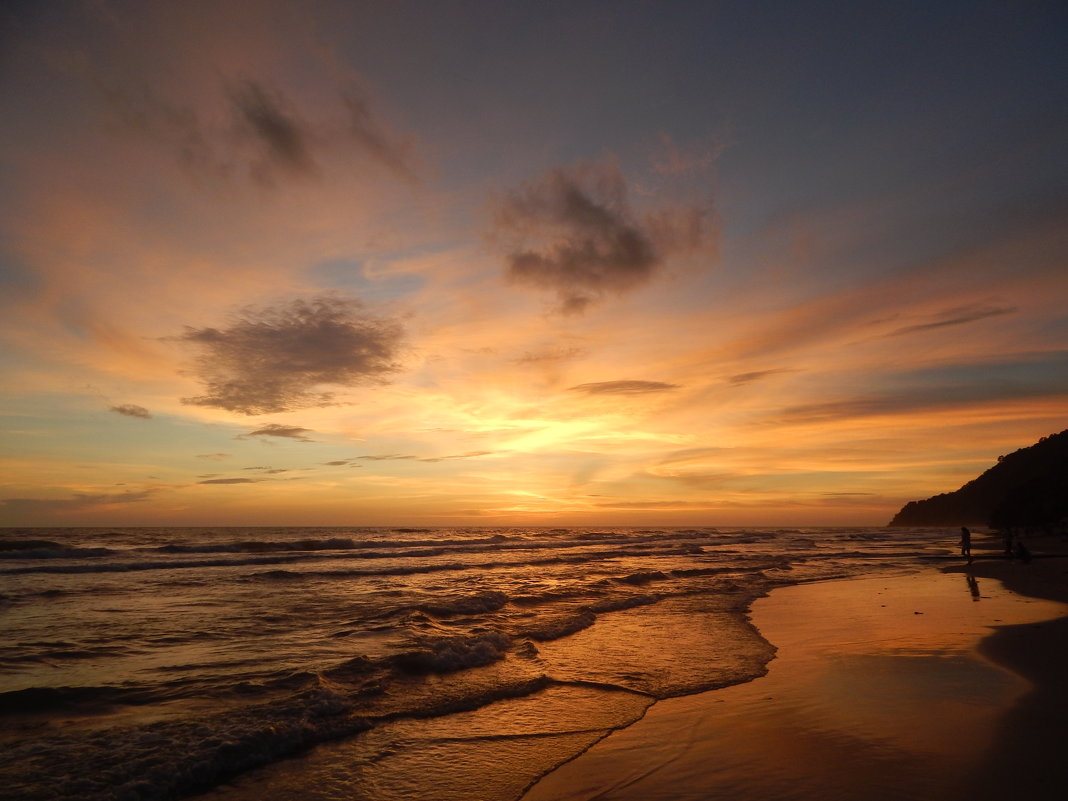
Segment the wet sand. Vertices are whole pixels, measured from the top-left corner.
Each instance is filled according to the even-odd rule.
[[[993,744],[968,782],[965,799],[990,799],[1021,798],[1056,801],[1068,797],[1068,759],[1065,755],[1064,730],[1068,717],[1068,616],[1053,620],[999,629],[980,643],[981,654],[1029,680],[1030,689],[999,721]],[[1068,603],[1068,541],[1061,537],[1032,538],[1027,543],[1036,556],[1030,562],[980,557],[970,571],[981,579],[998,579],[1009,589],[1026,596]],[[988,554],[996,553],[997,544],[990,541]]]
[[[1064,759],[1058,754],[1065,707],[1064,665],[1068,664],[1068,608],[1052,599],[1068,601],[1064,585],[1068,559],[1036,559],[1029,565],[979,560],[968,573],[933,570],[911,576],[840,581],[781,588],[753,605],[753,622],[779,651],[766,676],[743,685],[656,703],[641,721],[602,740],[584,754],[544,777],[523,796],[524,801],[570,801],[726,799],[749,801],[780,799],[899,799],[1064,798]]]

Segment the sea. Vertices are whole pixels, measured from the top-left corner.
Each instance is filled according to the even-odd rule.
[[[776,652],[747,618],[751,603],[777,586],[853,576],[915,572],[954,555],[956,534],[944,528],[286,528],[44,528],[0,530],[0,799],[26,801],[153,801],[197,796],[450,801],[514,801],[542,775],[643,715],[659,699],[714,690],[762,676]],[[315,782],[314,792],[266,796],[246,783],[272,770],[292,773],[300,766]]]

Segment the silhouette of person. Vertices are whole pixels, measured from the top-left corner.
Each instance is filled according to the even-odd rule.
[[[965,557],[970,565],[972,563],[971,544],[971,532],[967,527],[963,526],[961,528],[961,536],[960,541],[961,555]]]

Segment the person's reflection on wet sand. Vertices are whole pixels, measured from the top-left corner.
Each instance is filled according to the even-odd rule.
[[[968,587],[973,601],[980,601],[980,589],[976,577],[970,572],[965,573],[965,574]]]

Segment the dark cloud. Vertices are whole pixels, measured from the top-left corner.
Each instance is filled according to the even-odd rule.
[[[387,455],[362,455],[364,456],[354,457],[359,460],[378,461],[405,460],[413,460],[419,458],[413,455],[385,454]]]
[[[289,469],[283,468],[276,468],[261,466],[257,466],[241,468],[246,471],[256,471],[264,474],[271,475],[279,474],[289,472]]]
[[[931,322],[902,327],[890,332],[886,337],[892,337],[922,332],[941,328],[966,324],[993,317],[1014,313],[1017,309],[1013,307],[973,307],[969,306],[944,311],[942,318]]]
[[[407,144],[400,142],[386,132],[372,114],[367,100],[350,91],[343,94],[342,98],[349,116],[350,132],[367,155],[387,168],[398,177],[413,183],[417,181],[416,174],[410,165],[411,157],[411,149]]]
[[[279,424],[269,424],[238,437],[238,439],[247,439],[253,437],[272,437],[287,438],[305,442],[312,442],[312,440],[305,435],[312,432],[312,430],[297,426],[287,426]]]
[[[147,500],[153,495],[153,490],[143,490],[111,494],[101,493],[76,493],[72,498],[54,499],[9,498],[0,500],[6,510],[13,512],[45,513],[83,510],[95,507],[137,503]]]
[[[317,391],[322,385],[353,386],[376,382],[398,369],[396,360],[404,331],[398,322],[371,317],[357,300],[325,295],[306,300],[299,299],[271,307],[249,307],[240,312],[227,328],[188,328],[177,340],[200,348],[196,371],[207,391],[204,395],[181,399],[186,404],[215,407],[250,415],[273,413],[334,404],[334,393]],[[262,428],[259,433],[274,436],[286,436]]]
[[[199,481],[198,484],[217,485],[242,484],[257,483],[265,479],[241,478],[216,478]]]
[[[143,419],[150,419],[153,415],[145,408],[135,404],[124,404],[110,407],[110,411],[126,416]]]
[[[679,385],[662,382],[637,380],[618,380],[613,381],[586,383],[570,387],[567,390],[596,395],[606,394],[625,395],[647,394],[671,391],[679,388]]]
[[[182,166],[200,175],[211,175],[229,181],[237,174],[248,175],[264,186],[273,186],[279,177],[323,175],[320,164],[329,164],[334,157],[353,155],[383,167],[407,183],[418,183],[412,142],[396,135],[378,118],[367,92],[354,79],[322,78],[333,96],[313,105],[287,94],[268,81],[252,79],[220,85],[231,116],[231,126],[214,125],[216,98],[206,91],[195,104],[168,93],[162,85],[149,83],[135,76],[110,77],[96,76],[95,86],[108,114],[129,131],[158,142],[172,151]]]
[[[746,384],[761,380],[770,376],[797,371],[781,368],[779,369],[773,369],[736,374],[728,378],[729,383],[737,385]]]
[[[324,465],[329,466],[343,466],[349,464],[349,460],[337,460],[324,463]]]
[[[626,184],[617,166],[607,163],[554,169],[539,180],[510,193],[498,206],[494,235],[505,245],[509,278],[517,283],[557,293],[562,313],[578,313],[607,293],[627,292],[648,282],[671,253],[697,250],[707,246],[715,236],[711,209],[702,206],[664,207],[640,218],[630,209]]]
[[[249,130],[262,146],[266,162],[297,172],[314,172],[314,163],[309,153],[305,135],[295,117],[285,111],[279,96],[267,93],[257,82],[247,81],[231,91],[230,96],[234,106]]]

